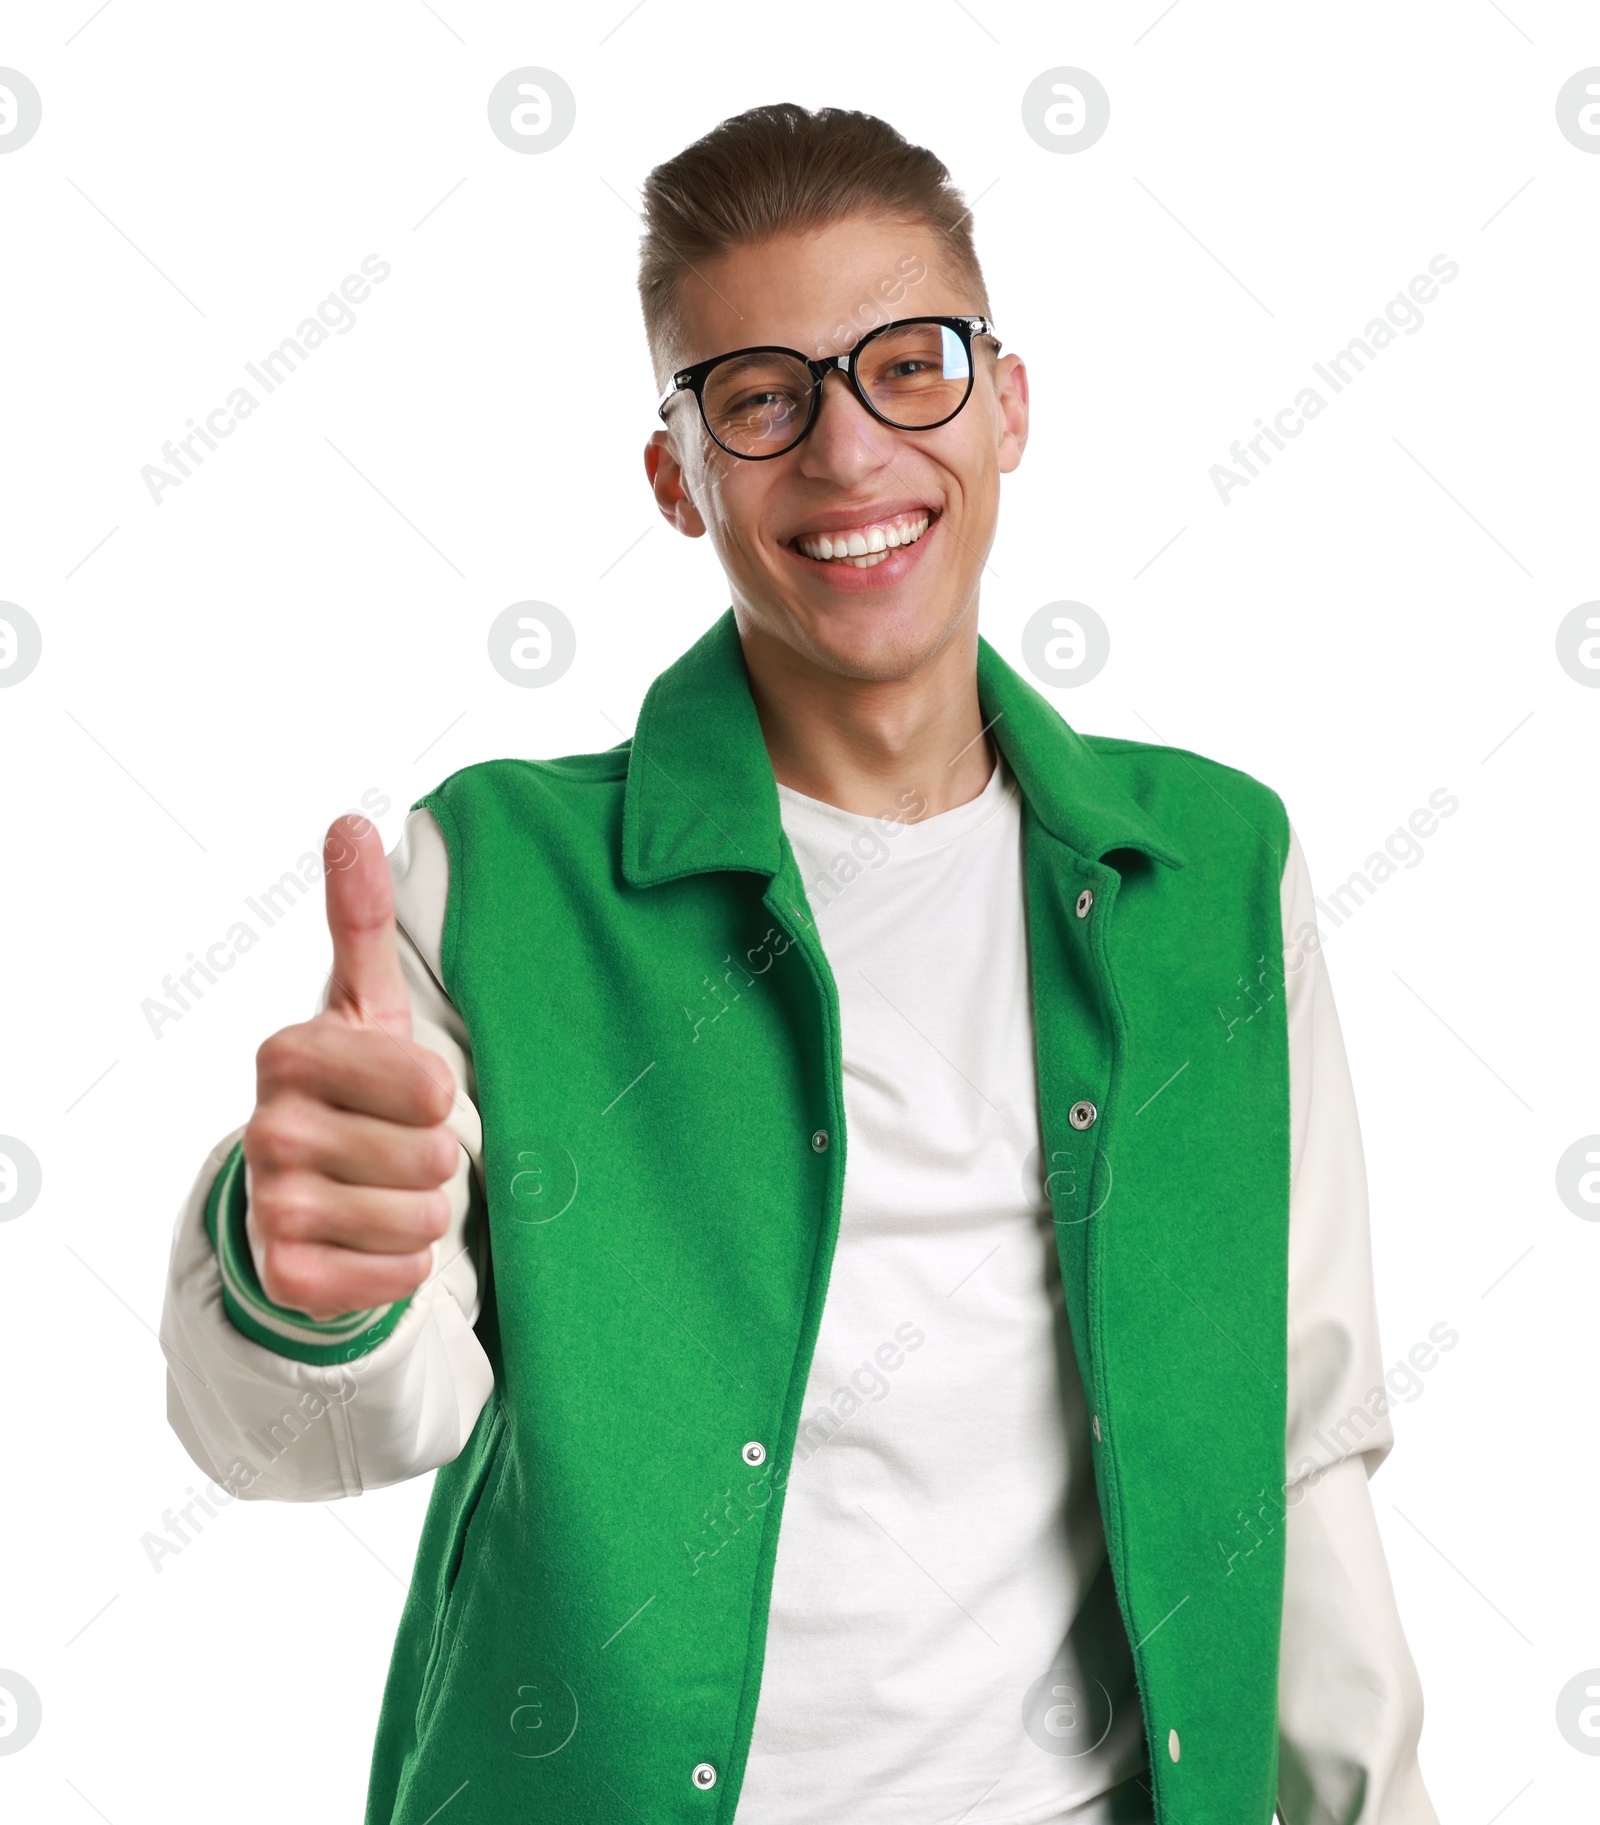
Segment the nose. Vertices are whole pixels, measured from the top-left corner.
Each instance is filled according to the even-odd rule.
[[[844,371],[835,367],[824,378],[816,418],[800,449],[803,468],[815,467],[837,473],[842,469],[864,470],[881,465],[891,454],[893,433],[868,411],[854,392]]]

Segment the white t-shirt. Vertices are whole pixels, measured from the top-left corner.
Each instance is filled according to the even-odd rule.
[[[781,814],[839,993],[847,1149],[840,1229],[782,1519],[758,1708],[736,1825],[936,1825],[1096,1825],[1149,1817],[1142,1716],[1125,1629],[1116,1604],[1094,1484],[1088,1414],[1068,1328],[1052,1218],[1042,1181],[1018,787],[1002,760],[977,799],[912,824],[862,817],[780,786]]]

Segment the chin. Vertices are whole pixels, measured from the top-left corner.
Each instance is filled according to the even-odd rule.
[[[945,645],[960,617],[943,604],[894,609],[864,600],[821,616],[805,614],[795,617],[804,634],[804,648],[814,662],[839,675],[874,682],[888,682],[914,673]]]

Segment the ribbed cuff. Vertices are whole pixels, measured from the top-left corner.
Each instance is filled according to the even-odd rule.
[[[414,1294],[387,1306],[349,1312],[323,1322],[270,1301],[262,1290],[250,1249],[246,1227],[246,1178],[242,1144],[236,1143],[213,1182],[205,1208],[205,1224],[220,1267],[224,1310],[235,1328],[253,1341],[281,1355],[316,1366],[348,1362],[373,1350],[391,1334]]]

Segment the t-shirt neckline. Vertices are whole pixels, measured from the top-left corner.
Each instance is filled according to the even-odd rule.
[[[863,828],[894,828],[893,847],[896,856],[923,855],[971,835],[1004,809],[1015,793],[1015,780],[1002,755],[998,754],[984,789],[973,798],[944,812],[906,823],[899,820],[899,807],[889,804],[880,817],[854,812],[810,796],[778,782],[777,786],[784,823],[794,832],[820,844],[846,843]]]

